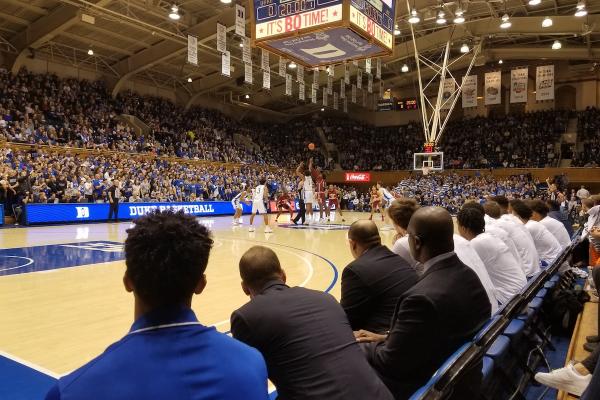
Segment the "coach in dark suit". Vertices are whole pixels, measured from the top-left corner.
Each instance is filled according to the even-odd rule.
[[[359,341],[371,342],[363,346],[369,360],[397,399],[406,399],[429,379],[445,360],[463,344],[471,340],[478,330],[490,318],[491,308],[486,292],[476,274],[459,260],[453,250],[453,224],[450,214],[440,207],[424,207],[414,213],[407,229],[411,254],[418,261],[424,264],[424,272],[418,283],[401,297],[394,313],[389,335],[379,335],[366,331],[355,332]],[[478,399],[481,380],[481,360],[465,373],[454,389],[451,399]]]
[[[324,400],[393,399],[392,395],[368,363],[355,338],[345,314],[338,302],[329,294],[300,287],[288,287],[285,283],[286,278],[275,253],[266,247],[256,246],[247,251],[242,257],[239,264],[243,291],[251,297],[250,301],[231,315],[231,331],[235,338],[259,350],[266,360],[269,377],[277,388],[279,399]]]
[[[381,240],[377,226],[372,220],[358,220],[350,226],[348,234],[350,250],[355,259],[343,270],[341,284],[341,304],[345,311],[353,330],[363,329],[373,332],[383,333],[389,329],[392,315],[399,298],[418,281],[418,276],[414,269],[402,258],[381,244]]]

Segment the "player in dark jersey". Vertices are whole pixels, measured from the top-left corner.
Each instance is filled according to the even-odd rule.
[[[371,211],[370,215],[369,220],[372,220],[374,212],[377,211],[381,212],[382,216],[382,221],[384,220],[384,216],[383,213],[380,208],[381,202],[381,198],[378,191],[376,186],[371,187],[371,197],[370,201],[371,207]]]
[[[326,193],[328,202],[327,203],[327,222],[330,222],[331,216],[330,218],[332,205],[334,205],[339,214],[342,218],[342,222],[345,222],[339,201],[340,195],[339,191],[334,185],[330,185]]]
[[[278,197],[276,201],[277,210],[277,214],[275,220],[276,223],[279,217],[284,210],[289,211],[290,215],[290,221],[294,220],[293,219],[293,208],[291,205],[291,201],[292,199],[288,193],[287,189],[283,189],[282,193]]]

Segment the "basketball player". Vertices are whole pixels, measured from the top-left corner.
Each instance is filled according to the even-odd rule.
[[[250,225],[249,232],[254,232],[255,230],[253,224],[256,213],[263,215],[263,217],[265,228],[265,233],[271,233],[273,232],[269,225],[268,215],[266,209],[265,204],[268,200],[268,190],[266,186],[266,177],[261,177],[258,185],[253,191],[252,206],[252,210],[250,218]]]
[[[339,214],[342,218],[342,222],[345,222],[342,211],[340,206],[339,197],[340,197],[339,190],[333,185],[329,185],[329,188],[327,192],[328,203],[327,204],[327,222],[330,222],[330,218],[331,210],[332,205],[335,205],[335,209],[339,212]]]
[[[281,195],[280,194],[276,201],[277,209],[277,214],[275,220],[276,223],[283,210],[289,211],[290,215],[290,221],[294,220],[293,219],[293,209],[290,202],[291,198],[288,193],[286,188],[284,188]]]
[[[316,185],[316,198],[319,208],[319,221],[323,220],[323,213],[325,210],[325,191],[326,187],[325,178],[324,174],[317,168],[314,168],[313,163],[313,158],[310,158],[309,163],[309,170],[313,180]]]
[[[313,215],[314,192],[313,181],[311,176],[312,158],[309,163],[309,168],[303,170],[304,163],[302,162],[298,167],[296,171],[297,175],[302,179],[299,184],[302,189],[304,202],[306,209],[306,218],[309,225],[312,219]]]
[[[246,199],[247,194],[246,190],[243,190],[235,196],[232,200],[231,203],[235,211],[232,224],[233,223],[234,225],[238,225],[242,223],[241,221],[241,217],[243,212],[243,207],[241,203],[243,201]]]
[[[387,209],[391,204],[395,197],[392,193],[389,192],[387,188],[384,187],[381,183],[382,182],[377,182],[376,186],[378,190],[379,197],[382,201],[382,206],[381,204],[382,210],[381,209],[382,217],[382,221],[384,221],[385,213],[385,209]]]
[[[380,203],[381,205],[381,198],[378,191],[376,186],[371,187],[371,197],[370,201],[371,207],[371,211],[370,215],[369,220],[372,220],[374,212],[377,210],[377,211],[381,212]],[[384,219],[383,213],[382,212],[382,222]]]

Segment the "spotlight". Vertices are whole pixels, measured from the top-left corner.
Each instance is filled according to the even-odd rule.
[[[242,42],[240,42],[239,45],[239,47],[243,48],[244,46]]]
[[[439,26],[440,25],[446,24],[447,20],[446,22],[445,14],[444,12],[440,10],[437,16],[436,22]]]
[[[460,51],[462,53],[468,53],[469,51],[469,47],[466,43],[461,46]]]
[[[407,64],[405,64],[401,67],[401,71],[405,73],[409,71],[409,68]]]
[[[288,65],[289,68],[291,69],[295,69],[297,66],[295,62],[293,61],[291,61]]]
[[[502,17],[502,23],[500,24],[500,28],[503,29],[507,29],[511,27],[512,25],[512,23],[510,22],[508,14],[504,14]]]
[[[173,6],[171,8],[171,13],[169,14],[169,18],[173,20],[179,20],[180,18],[179,10],[177,6],[174,3]]]
[[[325,108],[321,108],[321,112],[324,112],[325,110]]]
[[[465,12],[461,9],[457,9],[455,13],[455,17],[453,21],[456,24],[461,24],[465,22],[464,13]]]
[[[554,50],[558,50],[562,48],[562,45],[560,41],[556,40],[555,40],[552,45],[552,49]]]
[[[394,31],[395,32],[393,32],[395,36],[399,36],[401,33],[400,28],[399,30],[398,24],[395,24]]]
[[[534,6],[539,5],[541,2],[541,0],[529,0],[528,3],[529,5]]]
[[[225,4],[229,4],[233,1],[231,0],[220,0],[221,2],[221,3]]]
[[[192,83],[192,81],[193,81],[191,77],[188,77],[187,80],[188,83]]]
[[[587,15],[586,4],[584,0],[580,0],[577,5],[576,7],[576,11],[574,15],[577,17],[582,17]]]
[[[250,97],[249,93],[248,95],[247,93],[245,96],[246,99],[249,99]]]
[[[410,16],[408,20],[409,23],[414,24],[418,23],[420,22],[420,18],[416,9],[414,7],[411,11]]]
[[[92,56],[94,55],[94,51],[91,49],[90,48],[87,52],[88,55]]]
[[[503,64],[503,60],[501,58],[498,62],[498,64]]]
[[[553,20],[549,17],[545,17],[543,21],[542,22],[542,27],[547,28],[545,27],[549,27],[553,25]]]

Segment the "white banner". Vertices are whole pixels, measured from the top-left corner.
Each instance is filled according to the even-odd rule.
[[[527,102],[528,73],[528,68],[512,69],[511,72],[510,103],[514,103]]]
[[[314,83],[312,86],[311,84],[311,102],[315,104],[316,104],[317,100],[317,88]]]
[[[286,74],[285,77],[285,91],[287,96],[291,96],[292,94],[292,77],[290,74]]]
[[[327,69],[328,71],[328,75],[332,77],[332,78],[335,77],[335,69],[334,65],[330,65],[330,67],[329,65]]]
[[[252,85],[253,83],[253,77],[252,64],[250,63],[244,63],[244,74],[245,72],[244,79],[245,83]]]
[[[240,36],[245,36],[245,7],[239,4],[236,4],[236,14],[235,29],[235,33]]]
[[[468,76],[463,76],[462,81],[462,107],[464,108],[477,107],[477,75],[470,75]]]
[[[271,78],[270,74],[270,70],[263,70],[263,88],[269,90],[270,90],[270,78]]]
[[[344,97],[343,106],[343,110],[346,114],[348,111],[348,104],[347,99],[348,98]]]
[[[305,101],[305,86],[304,82],[300,82],[299,85],[299,100]]]
[[[554,65],[548,65],[546,66],[538,66],[536,70],[536,101],[550,100],[554,100]]]
[[[454,92],[456,88],[455,80],[451,78],[445,78],[443,85],[442,98],[441,109],[446,109],[444,110],[450,109],[454,99]]]
[[[376,61],[376,77],[377,79],[381,79],[381,60],[379,57]]]
[[[322,91],[323,101],[323,106],[326,107],[328,106],[328,94],[326,90],[324,90]]]
[[[243,44],[243,62],[251,64],[252,63],[252,59],[251,55],[252,53],[251,49],[250,38],[244,36],[242,40]]]
[[[267,50],[263,49],[261,49],[261,69],[266,71],[270,70],[269,59],[269,54]]]
[[[345,98],[345,84],[344,79],[340,79],[340,98]]]
[[[222,75],[229,77],[231,76],[230,56],[230,52],[229,51],[225,51],[222,55]]]
[[[485,105],[492,105],[501,103],[501,71],[485,73],[484,89],[485,99]]]
[[[371,74],[372,65],[372,61],[371,58],[367,58],[365,61],[365,71],[367,74]]]
[[[334,110],[338,110],[339,106],[339,102],[338,93],[336,92],[334,92],[333,97],[333,106]]]
[[[187,38],[188,40],[188,47],[187,62],[196,65],[198,65],[198,41],[196,37],[190,35],[189,34]]]
[[[226,50],[226,26],[219,23],[217,23],[217,40],[216,47],[219,52],[224,53]]]
[[[358,89],[362,89],[362,70],[360,69],[358,69],[357,74],[357,81],[356,85]]]
[[[303,84],[304,84],[304,66],[300,65],[298,65],[297,68],[297,81]]]
[[[372,93],[373,91],[373,77],[370,73],[368,76],[368,93]]]
[[[352,85],[352,102],[355,103],[356,103],[357,92],[357,88],[356,85]]]
[[[287,60],[283,57],[280,56],[279,59],[279,74],[281,77],[285,77],[286,75],[286,70]]]
[[[320,70],[317,69],[313,70],[313,85],[319,86],[319,71]]]
[[[328,76],[327,83],[327,91],[330,96],[333,92],[333,78],[332,76]]]
[[[345,84],[350,84],[350,70],[349,66],[345,61],[344,64],[344,78]]]

